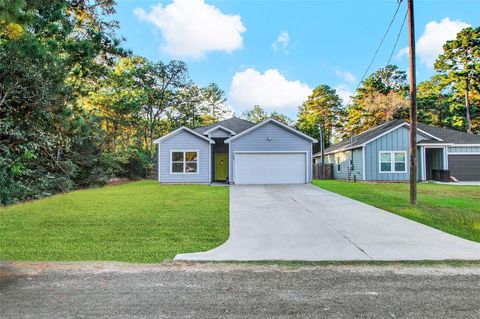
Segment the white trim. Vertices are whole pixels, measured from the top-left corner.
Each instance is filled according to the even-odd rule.
[[[307,185],[309,181],[308,174],[308,151],[233,151],[233,160],[235,160],[235,154],[305,154],[305,182]],[[235,171],[236,169],[235,163],[233,163],[232,171],[234,176],[235,179],[236,177]],[[235,181],[232,182],[235,183]]]
[[[362,173],[363,179],[365,182],[366,178],[366,170],[365,163],[366,165],[365,158],[365,147],[366,146],[362,147]]]
[[[379,173],[383,173],[381,174],[388,173],[396,174],[398,173],[402,174],[403,173],[407,173],[407,162],[408,164],[407,157],[407,152],[405,151],[379,151],[378,160],[378,167]],[[404,155],[405,160],[404,162],[405,166],[405,170],[403,171],[398,171],[394,170],[395,168],[395,163],[397,163],[395,160],[395,153],[403,153]],[[384,154],[387,153],[391,155],[390,160],[391,170],[389,171],[382,171],[381,168],[381,154]]]
[[[161,170],[160,167],[161,169],[160,162],[161,156],[160,152],[161,152],[160,148],[160,144],[158,142],[158,161],[157,165],[158,165],[157,169],[158,173],[157,180],[158,178],[158,182],[161,182],[160,177]]]
[[[459,155],[480,155],[480,152],[448,152],[449,157],[451,154],[452,156]]]
[[[272,118],[269,118],[258,124],[236,135],[225,140],[224,143],[229,143],[234,140],[255,130],[267,124],[272,122],[285,129],[299,136],[309,140],[314,143],[318,142],[317,141],[317,140],[305,134],[286,125]]]
[[[184,130],[202,139],[207,141],[211,144],[215,144],[215,142],[209,138],[204,136],[203,135],[192,130],[186,127],[183,126],[157,139],[152,143],[157,144],[163,141],[176,135],[182,131],[183,130]]]
[[[441,148],[445,146],[455,146],[455,144],[451,143],[424,143],[421,141],[417,143],[417,145],[421,145],[429,147],[434,147],[438,146],[438,148]]]
[[[446,152],[447,147],[444,147],[443,150],[442,155],[443,153],[443,169],[446,170],[448,169],[448,162],[447,157],[448,157],[446,153],[447,151]]]
[[[311,181],[309,182],[313,181],[313,161],[314,163],[313,157],[312,157],[310,165],[308,165],[308,159],[307,162],[307,169],[310,169],[311,172],[309,173],[307,173],[308,179]],[[310,155],[311,153],[313,156],[313,143],[311,143]],[[321,169],[323,170],[323,166]]]
[[[453,143],[452,147],[480,147],[480,144],[457,144]]]
[[[236,135],[236,132],[233,131],[220,125],[217,125],[208,130],[203,133],[204,135],[208,135],[212,132],[216,131],[218,129],[222,129],[227,132],[231,134],[232,135]]]
[[[443,139],[441,139],[431,134],[426,132],[427,131],[422,130],[417,127],[417,135],[419,131],[420,132],[424,135],[426,135],[435,139],[438,141],[443,141]],[[411,125],[407,122],[406,124],[409,126]]]
[[[425,152],[426,148],[424,145],[422,148],[421,146],[422,154],[422,180],[425,181],[426,181],[426,150]]]
[[[422,180],[426,181],[426,149],[441,149],[442,151],[443,165],[443,169],[448,169],[448,144],[433,144],[427,145],[423,144],[425,145],[421,145],[422,153]]]
[[[212,163],[211,159],[212,151],[212,144],[209,144],[209,153],[208,157],[209,161],[208,159],[209,168],[208,168],[210,184],[211,183],[213,182],[212,173]],[[197,166],[197,171],[198,169],[198,164]]]
[[[445,169],[449,170],[447,169],[449,169],[449,165],[448,158],[449,154],[448,147],[445,147],[444,151],[445,153],[445,162],[443,163],[446,163]]]
[[[336,172],[339,173],[341,172],[341,166],[340,159],[339,157],[335,157],[334,155],[334,159],[336,168]]]
[[[292,153],[308,153],[308,151],[236,151],[232,152],[235,154],[236,153],[242,154],[243,153],[287,153],[285,154]]]
[[[170,174],[175,175],[198,175],[200,171],[200,154],[199,150],[195,150],[189,149],[186,150],[182,149],[171,149],[170,152]],[[183,152],[183,164],[184,162],[183,168],[183,172],[173,172],[172,169],[172,153],[175,152]],[[186,157],[186,153],[189,152],[196,152],[197,154],[197,163],[196,161],[197,167],[197,171],[195,172],[185,172],[186,162],[187,164]]]

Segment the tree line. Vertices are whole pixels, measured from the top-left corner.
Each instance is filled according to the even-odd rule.
[[[115,35],[119,23],[111,18],[115,10],[115,0],[65,0],[47,1],[25,0],[0,0],[0,204],[6,204],[44,196],[73,189],[105,184],[112,176],[135,178],[145,177],[154,165],[154,138],[183,125],[193,127],[212,123],[228,114],[229,110],[225,105],[225,93],[214,83],[202,88],[190,80],[186,64],[182,61],[158,62],[134,55],[122,47],[122,40]]]

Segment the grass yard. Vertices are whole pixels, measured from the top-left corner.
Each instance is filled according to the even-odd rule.
[[[314,184],[322,188],[360,201],[447,232],[473,241],[480,242],[480,186],[456,186],[433,184],[418,184],[418,206],[409,206],[409,184],[379,184],[357,183],[333,180],[315,180]]]
[[[140,262],[158,262],[172,258],[178,253],[208,250],[217,246],[227,240],[229,233],[229,189],[225,187],[214,187],[202,185],[176,185],[164,186],[154,181],[140,181],[121,185],[72,192],[30,202],[0,208],[0,260],[78,261],[83,260],[98,260]]]

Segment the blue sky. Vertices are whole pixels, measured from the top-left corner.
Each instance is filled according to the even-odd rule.
[[[345,100],[357,85],[384,33],[397,6],[396,0],[361,1],[246,1],[173,0],[165,1],[118,1],[116,19],[120,20],[120,34],[126,38],[125,46],[137,54],[155,61],[160,60],[180,59],[187,62],[192,80],[202,86],[215,81],[229,96],[229,104],[237,114],[255,104],[259,104],[270,110],[276,110],[295,118],[296,108],[315,86],[325,84],[335,87]],[[467,25],[480,26],[480,1],[416,1],[415,3],[418,66],[417,75],[419,81],[426,79],[433,74],[432,64],[443,42]],[[372,67],[371,72],[387,63],[406,10],[406,0],[402,4],[393,26]],[[405,69],[409,66],[405,48],[408,44],[407,28],[406,24],[391,62]]]

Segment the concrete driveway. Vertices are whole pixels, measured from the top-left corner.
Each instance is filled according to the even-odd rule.
[[[319,188],[312,185],[254,185],[250,186],[232,186],[230,190],[230,237],[227,242],[215,249],[206,252],[176,255],[175,260],[302,260],[311,261],[334,260],[432,260],[455,259],[480,259],[480,244],[451,235],[385,211]]]

